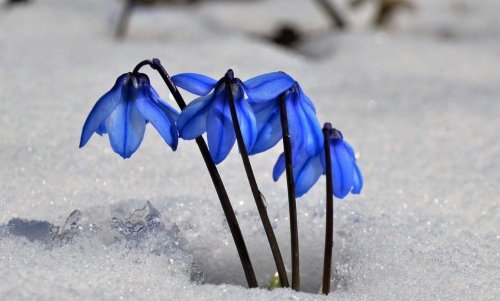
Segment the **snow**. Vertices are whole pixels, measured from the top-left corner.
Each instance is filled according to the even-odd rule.
[[[111,37],[121,5],[120,1],[86,0],[47,0],[0,10],[0,226],[0,300],[174,300],[345,300],[430,300],[498,300],[500,296],[500,244],[499,221],[500,145],[497,141],[500,124],[500,50],[499,1],[417,1],[418,10],[399,14],[395,27],[385,32],[368,29],[369,5],[352,15],[353,28],[345,33],[328,32],[328,23],[309,1],[268,0],[249,3],[207,3],[189,10],[182,7],[140,8],[133,14],[127,39],[118,42]],[[359,153],[358,161],[366,179],[362,195],[335,201],[335,215],[333,293],[327,297],[316,294],[320,288],[324,233],[324,178],[298,203],[303,293],[287,289],[265,290],[274,271],[272,258],[236,149],[219,167],[245,237],[261,289],[248,290],[232,239],[210,179],[195,143],[182,141],[174,154],[150,126],[139,151],[126,161],[113,153],[106,138],[93,137],[85,148],[77,149],[81,127],[95,100],[111,87],[119,74],[130,71],[138,61],[158,56],[171,74],[196,71],[218,77],[231,67],[241,79],[280,69],[294,76],[316,104],[320,121],[332,121]],[[271,151],[251,158],[288,269],[290,261],[288,219],[285,181],[272,182],[271,169],[280,151],[279,145]],[[303,32],[312,32],[294,52],[271,44],[262,38],[282,22],[295,22]],[[148,200],[157,211],[159,228],[149,227],[126,235],[113,225],[147,225],[144,214],[136,209],[146,208]],[[158,75],[148,70],[153,86],[168,100],[169,94]],[[78,208],[73,229],[65,220]]]

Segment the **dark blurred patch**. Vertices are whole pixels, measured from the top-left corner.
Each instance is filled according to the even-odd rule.
[[[336,32],[329,29],[310,30],[306,32],[300,30],[300,28],[293,24],[284,23],[275,28],[270,35],[256,35],[255,38],[262,39],[273,44],[277,45],[302,56],[306,58],[315,60],[322,59],[331,55],[335,52],[335,42]]]
[[[127,30],[130,17],[136,7],[141,6],[146,6],[169,5],[193,5],[203,1],[204,0],[125,0],[123,8],[119,18],[118,25],[115,32],[115,38],[121,39],[125,37]],[[228,2],[245,1],[258,1],[256,0],[223,0]],[[218,1],[224,1],[220,0]]]
[[[196,4],[204,0],[124,0],[124,6],[120,15],[117,28],[115,32],[115,38],[125,38],[130,17],[136,7],[141,6],[156,6],[161,4],[176,5],[174,4],[189,5]],[[314,1],[330,20],[333,28],[344,29],[347,25],[345,20],[331,0],[316,0]],[[286,46],[292,44],[295,33],[290,30],[292,28],[283,28],[283,32],[280,33],[276,43]],[[250,2],[258,0],[224,0],[229,2],[234,2],[239,1],[244,2],[248,1]],[[219,2],[223,0],[218,0]]]
[[[14,6],[24,4],[26,4],[32,1],[28,0],[8,0],[3,3],[7,9],[8,8]],[[1,5],[1,1],[0,3]]]
[[[293,49],[300,44],[303,39],[302,33],[294,26],[290,24],[282,24],[271,36],[267,38],[274,43],[284,47]]]
[[[58,229],[59,228],[46,221],[29,220],[25,219],[17,218],[12,218],[6,226],[9,233],[16,236],[21,236],[27,238],[30,242],[39,241],[46,244],[51,243],[57,235]]]
[[[386,27],[390,24],[394,17],[396,12],[402,9],[414,9],[415,7],[411,0],[374,0],[377,5],[376,12],[373,21],[373,25],[380,28]],[[362,4],[370,0],[352,0],[350,4],[352,8],[357,8]]]
[[[316,0],[316,2],[320,7],[323,12],[330,18],[331,22],[333,28],[336,28],[341,30],[346,28],[347,24],[344,18],[340,13],[334,4],[334,3],[328,0]]]

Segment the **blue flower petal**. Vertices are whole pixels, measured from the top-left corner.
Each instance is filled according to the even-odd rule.
[[[363,185],[363,177],[359,168],[355,162],[354,164],[354,172],[353,189],[352,187],[351,193],[355,194],[359,194],[361,192]]]
[[[311,111],[315,114],[316,114],[316,110],[312,101],[303,91],[301,87],[297,84],[296,87],[297,88],[300,99],[299,101],[303,104],[309,107]]]
[[[295,177],[295,193],[298,198],[303,195],[310,190],[310,189],[317,181],[322,174],[323,168],[320,160],[320,156],[315,156],[311,157],[308,157],[303,164],[299,164],[302,165],[294,169]]]
[[[286,167],[285,162],[285,157],[283,152],[278,158],[278,159],[273,169],[273,180],[276,181],[278,180],[281,175],[285,171]]]
[[[290,76],[283,72],[273,72],[254,77],[248,80],[243,83],[244,89],[248,97],[252,102],[256,103],[268,101],[276,98],[282,93],[292,87],[294,83],[294,81]]]
[[[321,175],[323,171],[322,163],[319,155],[315,156],[306,156],[303,152],[299,157],[299,162],[295,163],[293,167],[295,186],[295,193],[297,197],[304,195],[317,181]],[[285,157],[283,152],[278,158],[273,170],[273,180],[277,181],[281,175],[285,172],[286,166]]]
[[[277,102],[266,102],[268,103],[254,104],[252,108],[254,112],[257,125],[257,136],[256,141],[253,147],[249,152],[250,156],[265,151],[276,145],[282,137],[281,123],[279,106]]]
[[[159,98],[157,94],[150,91],[154,91],[151,87],[143,86],[139,88],[137,100],[135,102],[136,107],[143,117],[153,125],[168,145],[175,151],[178,143],[178,135],[174,118],[175,114],[167,113],[171,110],[164,111],[159,105]],[[167,104],[164,104],[167,109]]]
[[[194,139],[198,137],[203,134],[206,130],[207,122],[207,116],[210,108],[215,98],[213,92],[211,94],[197,98],[186,106],[179,115],[177,123],[177,127],[179,132],[179,136],[187,140]]]
[[[363,186],[363,182],[364,182],[362,174],[359,168],[356,163],[355,153],[354,150],[350,144],[348,144],[344,139],[344,144],[352,159],[354,167],[354,173],[353,186],[351,192],[351,193],[355,194],[359,194],[361,191]]]
[[[323,143],[323,136],[319,122],[316,116],[314,111],[305,103],[300,100],[296,106],[298,115],[302,126],[303,140],[302,142],[305,150],[310,156],[316,155],[322,149]]]
[[[217,81],[207,76],[201,74],[193,73],[183,73],[175,75],[171,78],[175,85],[187,91],[196,95],[206,95],[212,90],[213,90],[217,82]]]
[[[354,150],[351,145],[344,140],[343,141],[344,143],[346,148],[354,161],[355,161],[355,154]]]
[[[122,100],[122,89],[124,81],[128,79],[129,74],[122,74],[116,81],[112,89],[102,96],[93,107],[86,120],[83,127],[79,147],[83,147],[89,140],[94,132],[101,134],[105,133],[105,132],[101,126],[105,120],[118,105]]]
[[[122,101],[106,119],[106,127],[111,145],[114,151],[120,155],[125,159],[130,157],[137,149],[142,141],[145,132],[146,120],[138,110],[132,101]]]
[[[235,107],[237,112],[238,124],[239,124],[243,139],[247,151],[252,149],[256,141],[257,135],[257,129],[256,120],[252,109],[249,103],[244,99],[244,95],[242,89],[239,87],[238,94],[235,99]]]
[[[275,101],[260,103],[251,103],[256,117],[258,134],[256,142],[250,154],[256,154],[264,151],[276,145],[282,137],[280,106],[279,100],[275,98]],[[300,104],[297,103],[295,94],[288,94],[286,102],[288,127],[292,148],[292,154],[294,165],[297,163],[297,156],[302,152],[303,146],[303,136],[304,138],[302,121],[297,111],[297,105],[300,109]]]
[[[207,123],[206,127],[207,131],[207,137],[209,149],[213,160],[217,165],[226,158],[233,146],[236,139],[231,117],[229,104],[223,94],[225,90],[216,98],[208,113]]]
[[[256,120],[264,122],[267,120],[267,116],[273,113],[274,112],[279,110],[279,104],[280,103],[276,102],[254,103],[249,100],[248,99],[249,104],[250,104],[255,116],[256,116]]]
[[[95,132],[99,135],[101,136],[108,133],[107,132],[105,125],[105,122],[104,122],[100,124],[98,128]]]
[[[177,122],[179,114],[179,112],[168,103],[159,96],[152,86],[151,87],[150,85],[148,90],[150,99],[154,101],[154,103],[160,107],[160,109],[164,111],[164,113],[168,115],[171,120],[174,120],[174,122]]]
[[[341,199],[345,197],[349,192],[353,186],[354,176],[354,163],[348,149],[345,145],[345,143],[341,140],[334,139],[330,144],[331,149],[333,188],[333,192],[335,196]]]
[[[298,104],[292,100],[286,102],[287,114],[287,118],[290,138],[292,149],[292,159],[293,165],[297,165],[299,161],[298,157],[302,155],[304,147],[303,141],[305,140],[304,126],[300,117],[300,115],[297,109]]]

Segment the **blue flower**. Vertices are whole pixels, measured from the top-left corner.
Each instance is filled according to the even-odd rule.
[[[342,199],[350,192],[354,194],[359,194],[363,186],[363,178],[360,170],[357,165],[354,151],[350,144],[345,141],[341,132],[332,128],[330,136],[330,154],[331,160],[333,193],[336,197]],[[324,154],[321,158],[324,171],[326,168]]]
[[[363,178],[360,170],[356,163],[356,160],[353,148],[344,140],[340,131],[332,128],[329,140],[332,171],[333,193],[336,197],[342,199],[350,192],[354,194],[360,194],[363,184]],[[318,154],[311,156],[304,152],[300,155],[298,161],[293,163],[296,196],[299,197],[306,193],[317,181],[321,175],[326,171],[324,151],[318,153]],[[276,181],[285,170],[285,163],[284,154],[281,154],[273,169],[273,177]]]
[[[120,76],[111,90],[102,96],[93,107],[83,126],[80,143],[80,148],[86,144],[94,133],[102,135],[107,133],[113,150],[124,158],[128,158],[137,150],[143,139],[146,125],[148,122],[152,124],[171,148],[175,150],[178,143],[178,135],[176,125],[178,112],[159,97],[150,84],[149,78],[144,74],[127,73]]]
[[[302,90],[299,84],[286,74],[282,72],[275,72],[275,79],[279,73],[280,81],[288,84],[287,88],[277,95],[265,95],[268,97],[262,97],[264,89],[256,85],[260,78],[260,76],[249,80],[244,83],[249,99],[257,121],[257,136],[255,144],[249,153],[254,154],[266,151],[279,142],[282,138],[282,133],[280,113],[280,104],[283,91],[284,93],[289,131],[291,138],[293,161],[297,162],[299,154],[304,151],[311,156],[317,154],[320,150],[323,143],[323,138],[320,126],[316,116],[316,111],[312,102]],[[280,87],[287,86],[282,84]]]
[[[247,88],[238,78],[234,78],[231,69],[224,77],[218,81],[202,74],[188,73],[179,74],[172,77],[172,81],[178,86],[194,94],[202,96],[193,101],[181,112],[178,122],[179,135],[184,139],[194,139],[207,132],[208,145],[213,160],[217,164],[223,161],[228,155],[236,140],[229,105],[229,93],[232,93],[243,138],[247,150],[251,150],[257,138],[257,125],[253,110],[245,97],[249,90],[258,97],[275,97],[287,88],[279,88],[282,84],[276,83],[274,78],[262,78],[255,86]],[[230,83],[228,88],[226,83],[228,79]]]
[[[323,172],[323,167],[321,159],[321,155],[324,152],[318,152],[318,154],[311,156],[304,152],[303,151],[293,163],[293,168],[295,188],[295,193],[296,197],[300,197],[306,193],[317,181]],[[273,169],[273,177],[274,181],[277,181],[286,168],[285,163],[285,157],[283,153],[279,157]]]

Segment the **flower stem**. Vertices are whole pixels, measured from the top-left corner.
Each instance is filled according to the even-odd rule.
[[[333,25],[339,29],[343,30],[346,26],[346,22],[337,10],[333,3],[330,2],[332,1],[324,0],[317,0],[318,5],[321,6],[321,7],[330,18],[332,22],[332,26]]]
[[[271,249],[276,266],[280,281],[282,287],[288,287],[289,285],[284,263],[271,223],[267,214],[266,204],[263,199],[264,198],[258,187],[243,139],[243,138],[237,117],[237,113],[234,101],[234,97],[231,88],[231,81],[234,77],[231,69],[226,73],[225,80],[226,88],[228,92],[229,102],[233,126],[242,160],[256,205]]]
[[[221,204],[232,235],[236,246],[249,287],[252,288],[258,287],[258,285],[246,245],[233,209],[219,173],[215,164],[211,157],[206,143],[203,137],[199,136],[196,141],[207,167]],[[169,89],[181,110],[185,108],[186,104],[182,96],[167,72],[158,59],[154,58],[153,60],[145,60],[137,65],[133,72],[137,73],[140,68],[145,65],[149,65],[160,74],[160,75]]]
[[[115,38],[121,39],[124,38],[126,33],[129,22],[130,17],[133,11],[136,6],[137,5],[136,0],[127,0],[127,1],[121,13],[119,18],[119,22],[115,33]]]
[[[331,159],[330,150],[330,137],[332,129],[332,125],[329,123],[325,123],[323,129],[324,142],[326,179],[326,225],[325,238],[324,261],[323,272],[322,289],[322,293],[326,295],[330,292],[330,286],[331,264],[332,260],[333,238],[333,219],[334,213],[333,202],[332,179]]]
[[[280,114],[281,120],[283,141],[285,160],[287,182],[288,194],[289,208],[290,222],[291,244],[292,270],[292,289],[299,290],[300,288],[299,242],[298,234],[297,213],[296,205],[295,188],[292,159],[292,152],[286,107],[286,98],[284,92],[280,97]]]

